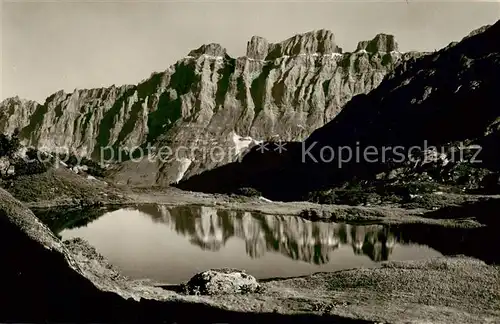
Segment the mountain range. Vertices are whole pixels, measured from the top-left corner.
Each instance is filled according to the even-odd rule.
[[[374,90],[397,65],[413,61],[423,53],[401,53],[393,36],[379,33],[370,41],[361,41],[354,52],[346,53],[337,45],[334,34],[327,30],[317,30],[295,36],[275,44],[255,35],[248,43],[246,56],[231,58],[220,44],[207,44],[193,50],[165,71],[153,74],[137,85],[112,86],[107,88],[76,90],[70,94],[59,90],[41,103],[13,97],[0,102],[0,132],[11,133],[17,128],[21,130],[21,139],[25,145],[48,151],[70,151],[74,154],[108,162],[124,162],[113,167],[115,182],[142,185],[163,185],[170,184],[233,161],[249,147],[266,140],[301,141],[316,129],[331,121],[352,97]],[[149,145],[153,150],[152,157],[159,148],[166,147],[177,152],[175,159],[144,159],[139,162],[126,161],[130,154],[118,159],[118,151],[138,147],[145,148]],[[215,146],[222,148],[224,156],[212,160],[206,152]],[[195,152],[179,148],[195,148]]]

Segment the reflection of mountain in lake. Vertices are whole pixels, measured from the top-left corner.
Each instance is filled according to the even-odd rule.
[[[396,240],[387,227],[380,225],[357,226],[344,224],[313,222],[298,217],[265,215],[241,211],[218,210],[212,207],[198,206],[187,206],[171,208],[164,206],[139,206],[138,210],[150,216],[154,221],[164,223],[179,233],[189,238],[190,242],[204,249],[216,251],[225,245],[228,239],[236,237],[245,241],[247,254],[254,258],[262,257],[267,251],[276,251],[293,259],[318,264],[328,263],[330,254],[341,245],[351,245],[355,253],[366,255],[375,261],[387,260],[394,246]]]
[[[270,251],[275,251],[295,259],[318,264],[327,263],[329,254],[340,245],[350,244],[356,254],[365,255],[376,261],[387,260],[395,243],[406,245],[425,245],[446,255],[463,254],[480,259],[488,263],[500,264],[500,255],[494,247],[500,245],[500,237],[497,232],[497,226],[485,226],[477,228],[459,228],[425,224],[411,224],[387,226],[378,225],[358,226],[317,222],[310,222],[301,218],[289,216],[269,216],[239,211],[226,211],[208,207],[192,206],[169,208],[163,206],[147,205],[133,208],[149,215],[156,222],[167,225],[176,232],[187,237],[194,244],[206,250],[217,250],[224,246],[229,238],[235,237],[245,241],[247,254],[255,259]],[[55,234],[59,234],[62,230],[83,227],[116,208],[81,210],[33,210],[36,214]],[[483,217],[494,221],[499,206],[483,204],[469,208],[460,207],[447,211],[462,218]],[[434,218],[450,218],[450,215],[435,215]]]

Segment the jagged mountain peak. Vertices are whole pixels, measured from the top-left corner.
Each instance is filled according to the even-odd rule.
[[[0,102],[0,106],[3,106],[12,103],[19,102],[21,100],[18,95],[17,95],[13,97],[9,97],[4,99]]]
[[[311,38],[324,39],[328,39],[334,41],[335,41],[335,37],[334,33],[330,30],[322,28],[323,29],[317,29],[295,35],[284,41],[285,42],[295,38],[304,39]]]
[[[272,44],[269,49],[269,53],[266,58],[269,60],[284,56],[295,56],[303,54],[321,54],[325,55],[327,54],[342,53],[342,49],[337,46],[334,33],[332,31],[324,29],[315,30],[293,36],[279,43]]]
[[[5,100],[0,101],[0,108],[2,107],[6,107],[13,104],[28,104],[30,103],[35,104],[39,104],[35,101],[22,98],[21,99],[18,95],[11,97],[3,99]]]
[[[281,57],[286,56],[311,55],[315,54],[326,55],[338,53],[342,55],[343,49],[336,44],[335,35],[331,30],[325,29],[319,29],[295,35],[279,43],[270,43],[266,38],[259,36],[254,36],[247,42],[247,51],[246,56],[251,59],[262,60],[274,60]],[[370,40],[360,41],[355,52],[365,51],[371,53],[378,53],[399,52],[399,46],[394,35],[384,33],[380,33]]]
[[[365,51],[370,53],[383,52],[390,52],[399,50],[398,44],[393,35],[382,33],[378,33],[372,40],[360,41],[357,47],[356,52],[361,51]]]
[[[335,37],[334,33],[330,30],[326,29],[322,28],[324,29],[317,29],[313,30],[303,33],[297,34],[289,38],[289,39],[285,40],[285,42],[295,38],[302,39],[314,38],[318,39],[329,40],[334,42],[335,41]]]
[[[227,56],[227,51],[224,47],[217,43],[208,43],[210,44],[205,44],[196,49],[190,51],[188,55],[188,56],[192,57],[197,58],[203,55],[205,55],[217,57],[223,57]]]
[[[251,59],[263,60],[267,57],[269,50],[269,45],[270,45],[267,39],[263,37],[257,36],[253,36],[247,44],[247,49],[246,56]]]

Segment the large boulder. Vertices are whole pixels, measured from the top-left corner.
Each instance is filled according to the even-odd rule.
[[[242,293],[252,293],[260,290],[260,285],[254,277],[245,273],[244,271],[233,269],[213,269],[199,273],[192,277],[186,285],[186,289],[189,294],[214,295]]]

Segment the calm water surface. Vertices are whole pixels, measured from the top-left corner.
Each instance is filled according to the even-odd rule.
[[[63,230],[58,233],[63,239],[80,237],[88,241],[118,269],[124,274],[132,278],[151,278],[162,282],[175,284],[188,280],[193,274],[211,268],[229,267],[242,269],[259,278],[298,276],[323,271],[331,271],[363,266],[375,266],[378,262],[388,260],[412,260],[438,256],[442,254],[423,245],[405,243],[386,226],[378,225],[353,225],[307,221],[298,217],[261,215],[248,212],[220,210],[211,207],[193,206],[174,207],[148,205],[108,212],[86,225]]]

